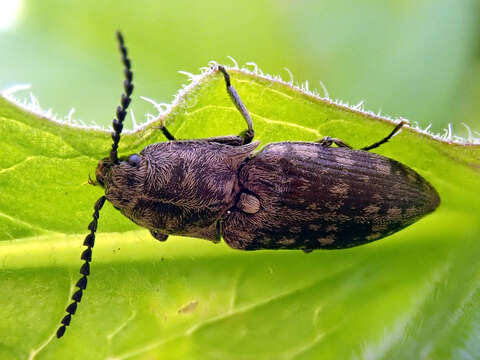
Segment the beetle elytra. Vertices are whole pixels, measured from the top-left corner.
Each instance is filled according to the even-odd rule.
[[[105,189],[105,195],[98,199],[94,206],[93,219],[88,227],[90,231],[84,242],[86,248],[80,257],[84,262],[80,270],[81,276],[56,336],[62,337],[86,289],[100,209],[107,200],[124,215],[140,226],[146,227],[157,240],[165,241],[170,234],[190,236],[217,242],[222,238],[231,247],[244,250],[271,249],[298,249],[309,252],[315,249],[340,249],[359,245],[385,237],[413,223],[435,209],[440,203],[439,195],[427,181],[411,168],[392,159],[368,152],[392,138],[405,123],[399,122],[388,136],[369,146],[356,151],[339,139],[326,137],[316,142],[284,142],[268,144],[260,153],[252,154],[259,142],[253,142],[254,134],[252,119],[231,82],[229,72],[222,66],[215,67],[224,77],[228,95],[246,122],[248,129],[238,136],[228,136],[191,140],[177,140],[163,124],[160,129],[169,141],[148,145],[138,154],[118,158],[117,152],[124,121],[133,90],[131,66],[122,35],[117,33],[123,63],[125,67],[124,93],[113,121],[112,146],[109,157],[99,161],[96,171],[96,182]]]

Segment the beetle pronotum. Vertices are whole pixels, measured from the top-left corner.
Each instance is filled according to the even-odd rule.
[[[368,152],[390,140],[405,123],[399,122],[386,138],[356,151],[339,139],[326,137],[316,142],[285,142],[268,144],[260,153],[252,154],[259,142],[252,142],[254,135],[252,119],[231,82],[229,74],[223,66],[217,66],[217,70],[223,75],[230,98],[246,122],[248,129],[239,136],[227,136],[193,140],[177,140],[163,124],[160,129],[169,141],[148,145],[140,153],[118,158],[117,151],[124,120],[133,89],[131,65],[122,35],[117,33],[125,73],[124,92],[113,123],[112,144],[109,157],[99,161],[96,171],[96,182],[105,188],[105,195],[99,198],[94,206],[93,218],[88,227],[90,231],[83,242],[86,247],[80,258],[84,261],[72,300],[57,332],[57,337],[62,337],[86,289],[99,212],[106,200],[135,223],[148,229],[156,239],[163,241],[171,234],[195,237],[217,242],[222,238],[230,247],[246,250],[269,249],[300,249],[307,252],[317,249],[339,249],[355,246],[387,236],[411,224],[435,209],[440,203],[438,193],[425,179],[412,169],[392,159]]]

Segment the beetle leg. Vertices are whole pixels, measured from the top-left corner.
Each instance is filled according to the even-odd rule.
[[[229,145],[234,146],[240,146],[244,144],[244,141],[242,137],[234,135],[230,135],[228,136],[224,136],[214,137],[201,139],[199,140],[203,140],[207,142],[211,142]],[[162,124],[161,126],[156,129],[158,129],[162,131],[162,132],[169,141],[174,141],[176,140],[174,136],[170,133],[166,127]]]
[[[223,136],[200,139],[206,141],[210,143],[210,142],[224,144],[234,146],[240,146],[244,144],[243,139],[242,137],[234,135],[229,135],[231,136]]]
[[[242,137],[234,135],[230,135],[228,136],[223,136],[207,138],[200,139],[198,139],[203,141],[224,144],[234,146],[240,146],[244,144],[244,140]],[[170,133],[166,127],[162,124],[161,126],[156,129],[158,129],[162,131],[162,132],[169,141],[174,141],[176,140],[174,136]],[[89,183],[91,183],[90,181],[89,179]]]
[[[353,148],[341,140],[336,138],[332,138],[327,136],[322,139],[318,141],[319,144],[326,147],[330,147],[333,144],[337,145],[339,147],[347,148],[351,149]]]
[[[160,129],[164,135],[169,141],[173,141],[176,140],[175,138],[168,130],[163,124],[160,128]]]
[[[248,144],[253,140],[254,136],[253,124],[250,116],[245,106],[241,100],[237,92],[230,82],[230,76],[226,70],[223,66],[219,65],[218,70],[223,74],[225,81],[228,93],[232,101],[247,123],[248,129],[241,134],[243,138],[243,144]]]
[[[169,141],[173,141],[176,140],[174,136],[171,133],[166,127],[164,123],[164,120],[161,120],[160,126],[157,129],[161,130],[164,135]]]
[[[381,140],[369,146],[361,148],[361,150],[369,151],[370,150],[376,148],[385,143],[390,139],[397,133],[398,133],[401,128],[408,123],[405,121],[400,121],[402,122],[398,123],[392,131],[391,133]]]
[[[156,239],[163,242],[164,241],[166,241],[168,237],[168,235],[164,234],[161,233],[156,230],[150,230],[151,235]]]

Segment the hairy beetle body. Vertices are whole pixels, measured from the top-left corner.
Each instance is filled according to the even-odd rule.
[[[363,244],[391,234],[407,226],[435,209],[439,203],[439,197],[434,188],[412,169],[394,160],[367,151],[325,146],[319,143],[299,142],[271,143],[256,155],[252,154],[258,143],[236,146],[218,143],[213,139],[206,140],[178,141],[148,145],[140,154],[140,162],[134,167],[125,162],[113,167],[102,176],[107,199],[126,216],[139,225],[148,228],[157,239],[159,234],[193,236],[218,242],[222,235],[227,244],[234,248],[247,250],[268,249],[291,249],[344,248]]]

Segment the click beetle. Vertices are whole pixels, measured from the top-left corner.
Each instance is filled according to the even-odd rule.
[[[163,124],[160,129],[169,141],[148,145],[140,153],[118,158],[117,150],[133,88],[131,65],[122,35],[117,33],[122,59],[125,69],[124,93],[113,121],[112,146],[109,157],[98,161],[95,183],[105,188],[105,195],[99,198],[94,206],[93,218],[88,227],[90,231],[84,242],[86,248],[80,257],[84,262],[80,270],[81,277],[57,333],[58,338],[62,337],[86,289],[100,209],[107,200],[124,215],[139,225],[149,229],[154,238],[164,242],[170,234],[201,238],[216,242],[222,238],[232,248],[246,250],[271,249],[298,249],[309,252],[315,249],[342,249],[374,241],[399,231],[434,210],[441,203],[438,193],[425,179],[412,169],[392,159],[368,152],[392,138],[405,123],[399,122],[387,137],[369,146],[355,150],[339,139],[326,137],[316,142],[282,142],[269,144],[260,153],[252,154],[259,144],[255,142],[252,118],[231,83],[229,74],[223,66],[215,66],[224,78],[228,95],[246,122],[248,129],[238,136],[226,136],[192,140],[177,140]]]

